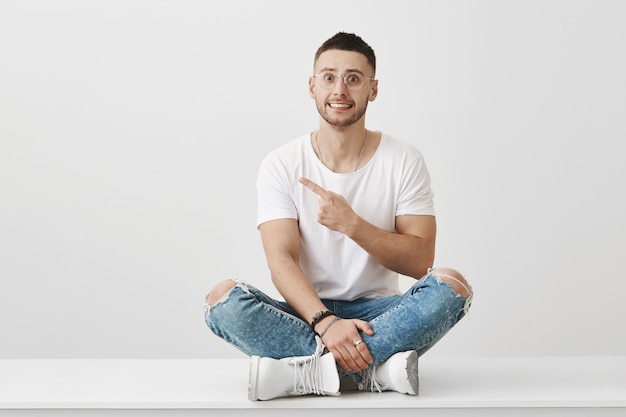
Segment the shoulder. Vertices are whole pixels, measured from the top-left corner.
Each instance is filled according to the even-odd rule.
[[[310,136],[306,134],[283,144],[269,152],[262,160],[258,168],[257,177],[257,182],[269,181],[272,182],[278,181],[285,186],[293,187],[294,178],[299,178],[301,169],[303,164],[307,164],[311,154],[309,138]]]
[[[281,169],[288,169],[293,167],[293,165],[302,160],[306,155],[309,135],[307,134],[291,140],[270,151],[261,161],[260,166],[261,171],[280,168]]]
[[[419,161],[423,160],[423,154],[417,146],[410,142],[399,139],[391,135],[384,133],[381,134],[380,151],[382,157],[391,158],[397,161],[399,160],[406,161]]]
[[[400,152],[415,153],[419,154],[421,153],[417,146],[410,142],[396,137],[389,134],[383,132],[381,135],[381,144],[393,151]]]
[[[300,154],[306,151],[307,147],[309,143],[310,134],[306,134],[291,140],[279,146],[271,151],[267,154],[266,158],[280,158],[289,157],[295,154]]]

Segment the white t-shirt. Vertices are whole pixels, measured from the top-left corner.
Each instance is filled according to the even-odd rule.
[[[373,225],[390,232],[395,232],[395,217],[403,215],[434,215],[433,193],[430,187],[430,177],[422,154],[413,146],[383,133],[377,151],[367,164],[354,173],[335,173],[322,164],[314,152],[309,133],[287,143],[268,154],[260,166],[257,181],[257,226],[267,221],[286,218],[298,220],[301,240],[300,266],[322,299],[351,300],[361,298],[376,298],[399,293],[398,284],[398,274],[382,266],[357,244],[342,233],[330,230],[317,222],[319,196],[298,182],[300,177],[305,177],[328,190],[342,195],[357,214]]]

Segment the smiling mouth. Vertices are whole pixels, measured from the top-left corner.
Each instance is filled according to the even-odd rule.
[[[350,104],[336,103],[329,103],[328,106],[333,109],[349,109],[353,107],[354,106]]]

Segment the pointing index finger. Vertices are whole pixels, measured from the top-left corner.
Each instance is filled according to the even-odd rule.
[[[306,178],[303,177],[299,179],[300,183],[302,184],[321,197],[325,196],[328,192],[323,188],[314,182]]]

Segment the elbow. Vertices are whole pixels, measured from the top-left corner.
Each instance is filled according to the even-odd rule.
[[[416,279],[419,279],[427,275],[429,270],[433,267],[434,259],[434,251],[429,251],[430,253],[419,256],[415,259],[412,265],[410,273],[408,275]]]
[[[411,274],[412,277],[416,279],[420,279],[425,276],[428,272],[431,267],[432,269],[432,263],[431,263],[427,265],[425,264],[416,266],[414,269],[413,274]]]
[[[432,266],[432,261],[428,262],[424,260],[420,259],[416,259],[410,264],[395,271],[401,274],[418,280],[426,275]]]

